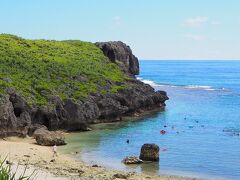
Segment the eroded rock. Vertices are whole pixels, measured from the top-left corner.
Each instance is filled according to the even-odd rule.
[[[54,131],[49,131],[43,128],[39,128],[41,129],[37,129],[34,133],[33,136],[35,137],[37,144],[45,146],[51,146],[58,145],[56,146],[62,145],[66,145],[65,138],[62,132],[56,131],[52,132]]]
[[[95,44],[103,51],[104,55],[108,57],[112,62],[117,64],[122,70],[122,71],[131,75],[138,75],[139,73],[139,63],[137,58],[133,55],[132,51],[129,46],[128,46],[124,43],[120,41],[115,41],[111,42],[99,42]]]
[[[31,123],[31,119],[29,114],[27,113],[29,112],[24,111],[20,112],[16,117],[14,106],[14,105],[10,100],[10,96],[8,95],[0,95],[0,137],[13,136],[17,136],[24,137],[27,135],[28,131],[28,127],[29,127]]]
[[[144,144],[141,148],[140,156],[139,158],[144,161],[159,161],[159,146],[155,144]]]
[[[118,173],[116,174],[115,175],[114,173],[113,178],[123,179],[127,179],[128,177],[129,176],[124,174]]]
[[[129,156],[125,158],[125,160],[124,158],[122,162],[125,164],[139,164],[143,163],[143,161],[137,157],[133,156]]]
[[[31,136],[32,136],[37,129],[41,129],[42,128],[46,130],[48,130],[46,126],[39,124],[33,124],[29,127],[28,131],[28,135]]]

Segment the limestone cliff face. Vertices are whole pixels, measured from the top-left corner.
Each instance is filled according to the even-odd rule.
[[[120,41],[117,41],[113,42],[101,42],[95,43],[103,52],[105,56],[107,56],[111,61],[111,62],[115,63],[126,73],[130,75],[138,75],[139,73],[139,63],[137,57],[134,56],[129,46]]]
[[[112,62],[116,63],[130,78],[122,83],[126,88],[121,90],[114,94],[109,94],[93,93],[84,100],[74,101],[67,99],[66,101],[62,101],[57,97],[51,97],[49,100],[52,105],[48,107],[42,107],[32,106],[31,108],[17,92],[11,91],[6,95],[0,97],[0,137],[13,135],[20,136],[25,136],[38,126],[45,125],[50,130],[64,129],[70,131],[87,130],[88,125],[94,123],[109,122],[120,121],[125,115],[130,116],[136,113],[140,113],[146,110],[152,110],[156,108],[164,109],[165,102],[168,98],[165,91],[155,91],[151,86],[135,79],[134,76],[139,73],[139,65],[138,60],[132,53],[131,49],[125,44],[121,42],[109,42],[105,43],[95,43]]]
[[[31,118],[29,114],[29,112],[27,112],[27,108],[22,105],[23,108],[25,108],[22,112],[18,112],[18,104],[11,100],[12,97],[8,95],[7,95],[0,98],[0,137],[11,136],[17,136],[24,137],[28,133],[28,129],[31,124]]]

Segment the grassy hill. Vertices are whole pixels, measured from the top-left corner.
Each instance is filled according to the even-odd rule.
[[[6,88],[11,88],[18,92],[29,104],[44,105],[48,104],[48,97],[53,96],[58,96],[63,100],[69,98],[71,98],[75,100],[84,98],[93,92],[110,93],[115,93],[120,89],[125,88],[122,83],[126,77],[115,64],[111,63],[103,54],[101,50],[91,43],[79,41],[59,41],[37,40],[28,40],[12,35],[4,34],[0,34],[0,94],[6,93]]]

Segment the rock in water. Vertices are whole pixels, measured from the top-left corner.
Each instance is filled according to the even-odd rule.
[[[163,135],[167,133],[166,132],[165,130],[161,130],[160,133],[161,134]]]
[[[64,145],[66,144],[64,136],[61,132],[57,131],[53,132],[52,130],[52,132],[47,130],[43,128],[39,128],[41,129],[37,129],[34,133],[33,136],[35,137],[37,144],[45,146],[52,146],[56,144],[57,145]]]
[[[143,161],[137,157],[133,156],[129,156],[125,158],[125,160],[124,158],[122,162],[125,164],[138,164],[143,163]]]
[[[159,161],[159,146],[155,144],[144,144],[141,148],[140,159],[144,161]]]

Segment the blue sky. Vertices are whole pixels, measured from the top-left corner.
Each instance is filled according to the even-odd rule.
[[[240,0],[38,0],[0,0],[0,33],[6,33],[15,34],[25,38],[34,39],[39,39],[39,38],[60,40],[65,39],[76,39],[93,42],[100,41],[120,40],[128,44],[132,47],[134,54],[141,59],[240,59]]]

